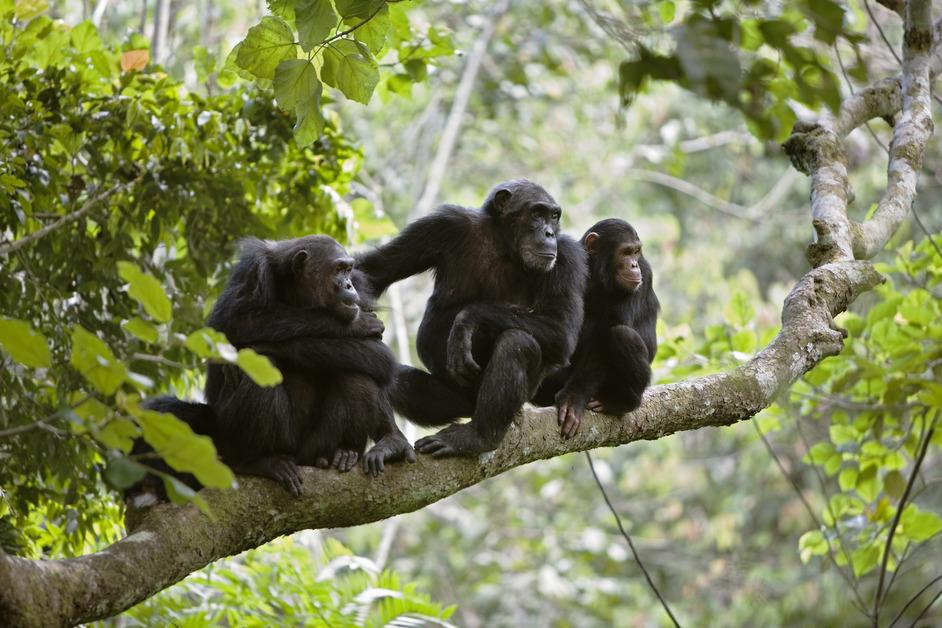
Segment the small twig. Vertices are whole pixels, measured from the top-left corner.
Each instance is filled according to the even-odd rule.
[[[882,559],[872,615],[873,625],[878,626],[880,606],[883,600],[883,588],[886,571],[890,554],[892,550],[892,542],[908,498],[911,492],[922,463],[924,459],[934,432],[935,418],[932,423],[924,432],[921,445],[910,476],[903,494],[898,502],[897,509],[890,527]],[[925,422],[925,414],[922,418]]]
[[[934,604],[942,595],[942,590],[940,590],[932,599],[920,613],[913,622],[910,626],[910,628],[914,628],[922,617],[926,615],[926,614]]]
[[[625,530],[620,517],[609,498],[603,484],[597,474],[589,451],[585,451],[585,453],[591,472],[607,506],[615,518],[618,528],[628,545],[649,586],[653,591],[667,614],[675,626],[680,628],[680,625],[663,597],[655,584],[640,558],[631,538]]]
[[[906,610],[926,591],[934,584],[942,580],[942,575],[939,575],[931,580],[913,596],[912,596],[894,618],[887,628],[892,628],[902,617]]]
[[[0,255],[5,255],[18,250],[44,237],[50,233],[81,218],[97,205],[116,193],[127,189],[134,184],[140,181],[141,177],[130,182],[113,187],[99,194],[84,204],[81,208],[34,232],[16,240],[0,244]]]

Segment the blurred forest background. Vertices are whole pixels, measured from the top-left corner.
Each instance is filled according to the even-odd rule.
[[[107,190],[110,213],[90,208],[78,235],[67,229],[14,249],[0,244],[0,299],[7,353],[0,355],[0,545],[25,556],[78,556],[123,534],[123,506],[115,490],[136,476],[121,452],[147,422],[131,397],[163,390],[195,398],[201,389],[200,362],[220,349],[194,339],[242,236],[285,237],[324,231],[355,248],[382,239],[441,201],[477,206],[496,181],[525,176],[545,186],[563,206],[563,228],[576,238],[600,217],[624,217],[640,232],[663,309],[655,376],[660,384],[741,364],[776,334],[784,295],[809,267],[803,252],[811,237],[807,179],[792,167],[780,147],[796,118],[813,118],[871,80],[899,74],[900,18],[877,2],[518,1],[394,3],[383,14],[395,33],[374,48],[378,80],[368,106],[325,86],[323,131],[301,142],[294,115],[272,101],[271,81],[248,75],[229,53],[263,17],[293,3],[222,0],[54,0],[49,3],[3,0],[5,57],[0,62],[0,175],[8,198],[0,203],[0,243],[36,231]],[[878,260],[889,282],[859,300],[840,321],[852,332],[842,355],[826,361],[754,420],[593,453],[597,469],[653,577],[684,626],[870,625],[870,613],[890,524],[905,490],[907,510],[891,547],[884,617],[890,619],[935,578],[904,614],[909,625],[942,587],[942,436],[932,429],[942,403],[941,254],[913,221]],[[414,513],[355,529],[304,532],[205,569],[105,625],[347,625],[350,605],[379,623],[367,591],[400,591],[388,618],[401,611],[469,627],[667,625],[594,482],[583,455],[574,454],[520,468]],[[891,129],[882,119],[848,136],[849,169],[861,217],[883,190]],[[431,286],[428,276],[401,283],[385,301],[386,339],[404,360],[417,361],[412,343]],[[915,211],[942,245],[942,145],[936,133],[927,150]],[[784,38],[817,68],[817,81],[800,88],[802,69],[784,52],[772,77],[729,65]],[[638,80],[622,62],[639,56],[676,50],[687,78]],[[107,355],[121,367],[84,393],[81,357],[61,369],[70,339],[76,354]],[[48,337],[54,354],[13,369],[10,333]],[[695,15],[725,19],[739,29],[721,46],[696,28]],[[160,298],[134,297],[134,286],[156,280],[173,305],[172,317]],[[923,625],[942,621],[941,602],[922,616]],[[29,102],[62,112],[55,121]],[[769,102],[740,96],[753,90],[769,95]]]

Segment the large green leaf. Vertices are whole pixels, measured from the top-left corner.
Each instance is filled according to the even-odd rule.
[[[132,407],[132,411],[137,419],[143,431],[144,438],[169,465],[178,471],[192,473],[202,485],[215,488],[227,488],[233,485],[234,477],[230,469],[219,460],[214,444],[209,437],[195,434],[188,424],[172,414]]]
[[[927,540],[942,531],[942,517],[933,512],[920,510],[913,504],[909,504],[904,510],[900,520],[900,532],[913,541],[919,542]]]
[[[116,359],[114,355],[104,342],[91,333],[80,326],[76,326],[72,334],[72,352],[70,360],[71,365],[81,374],[99,391],[108,395],[113,394],[125,379],[127,374],[125,367]]]
[[[236,65],[259,78],[273,79],[278,64],[287,59],[295,58],[297,54],[292,28],[281,18],[272,16],[265,16],[260,23],[250,29],[246,37],[241,43],[236,58]]]
[[[286,110],[293,110],[302,102],[316,97],[319,101],[322,88],[318,79],[316,69],[312,63],[306,59],[290,59],[280,63],[276,69],[273,86],[275,97],[279,105]]]
[[[47,339],[40,333],[33,330],[27,322],[16,319],[0,319],[0,346],[14,360],[26,366],[40,368],[47,368],[51,366],[51,356]]]
[[[338,19],[330,0],[300,0],[294,8],[300,45],[305,52],[309,51],[326,39],[338,24]]]
[[[172,311],[171,304],[160,281],[148,273],[144,272],[133,263],[122,261],[117,263],[120,277],[129,283],[129,295],[140,303],[151,317],[160,322],[165,322],[170,319]]]
[[[367,105],[379,79],[379,71],[376,63],[366,46],[362,43],[344,39],[333,43],[324,50],[324,64],[321,71],[321,78],[325,83],[341,90],[346,97]]]
[[[241,349],[236,360],[236,364],[259,386],[268,387],[280,384],[283,380],[282,374],[271,362],[268,358],[257,353],[251,349]]]
[[[385,0],[335,0],[337,10],[343,19],[356,18],[364,19],[368,18],[374,14],[385,5]]]
[[[300,101],[296,108],[297,121],[293,130],[296,142],[301,146],[307,146],[319,139],[322,134],[325,123],[325,119],[321,108],[322,84],[318,81],[314,87],[314,92],[310,98]]]

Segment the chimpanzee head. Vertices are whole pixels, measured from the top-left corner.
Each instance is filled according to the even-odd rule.
[[[353,321],[359,314],[359,296],[351,280],[354,261],[334,239],[324,235],[313,235],[290,240],[274,242],[250,238],[242,241],[243,259],[254,276],[250,281],[253,299],[260,303],[270,304],[276,300],[304,307],[330,310],[341,321]]]
[[[540,186],[525,179],[515,179],[499,184],[491,190],[482,207],[483,211],[497,220],[501,234],[511,250],[515,253],[526,268],[539,272],[549,272],[556,262],[559,229],[560,207],[550,194]]]
[[[591,282],[598,284],[608,292],[635,292],[646,282],[652,280],[650,267],[642,254],[642,243],[635,229],[628,223],[619,219],[605,219],[592,226],[583,236],[582,243],[590,256]]]
[[[353,321],[359,313],[359,297],[351,278],[355,261],[339,243],[329,236],[319,235],[312,235],[285,242],[286,247],[282,259],[290,263],[290,273],[294,280],[297,303],[307,307],[332,310],[339,319]]]

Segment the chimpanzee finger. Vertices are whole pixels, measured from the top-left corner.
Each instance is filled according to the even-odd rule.
[[[557,408],[557,421],[559,426],[562,426],[565,420],[566,415],[568,411],[569,406],[568,402],[564,401],[560,402]]]
[[[561,430],[561,435],[566,439],[571,438],[578,430],[581,420],[580,413],[575,407],[570,405],[567,412],[566,419]]]
[[[417,455],[415,451],[412,446],[407,446],[404,451],[404,459],[410,463],[415,463],[417,460]]]
[[[323,457],[318,457],[315,462],[315,467],[322,469],[330,469],[331,465],[330,461]]]

